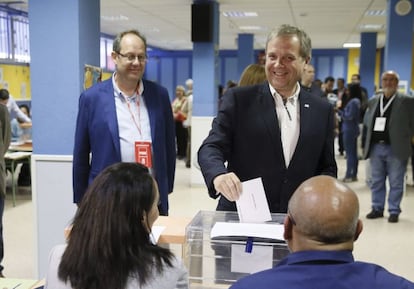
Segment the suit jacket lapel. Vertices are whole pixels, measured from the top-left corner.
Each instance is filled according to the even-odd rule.
[[[121,158],[120,145],[119,136],[118,123],[116,111],[115,99],[114,92],[114,88],[112,84],[112,79],[110,79],[105,86],[101,87],[103,91],[102,96],[104,99],[103,117],[105,120],[109,129],[111,135],[112,141],[120,158]]]
[[[157,110],[153,108],[156,107],[155,97],[151,97],[151,91],[150,91],[148,86],[146,87],[144,82],[143,80],[144,89],[143,94],[142,96],[146,106],[150,123],[151,134],[152,142],[154,142],[154,137],[156,134],[156,120],[155,122]]]
[[[401,111],[402,99],[399,93],[397,93],[396,97],[394,99],[392,104],[392,108],[390,116],[389,125],[391,126],[392,121],[393,123],[394,115]]]
[[[274,143],[275,147],[283,151],[282,146],[281,140],[280,129],[276,111],[274,99],[270,91],[269,85],[266,81],[259,90],[258,100],[259,106],[259,111],[268,130],[271,139]]]
[[[317,108],[314,104],[313,97],[302,92],[299,95],[298,100],[300,119],[300,128],[298,140],[296,147],[291,160],[290,164],[292,164],[298,156],[296,156],[307,149],[305,149],[307,138],[306,133],[311,132],[313,128],[310,126],[314,125],[314,120],[317,118],[311,117],[317,113]]]

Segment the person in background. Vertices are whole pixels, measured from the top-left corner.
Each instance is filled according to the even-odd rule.
[[[370,99],[364,119],[366,130],[364,153],[364,159],[369,158],[371,174],[370,184],[370,188],[372,195],[372,211],[365,216],[370,219],[382,218],[385,204],[386,192],[387,188],[386,183],[387,177],[389,182],[388,210],[389,212],[388,222],[395,223],[399,221],[399,215],[401,212],[400,204],[402,200],[405,185],[404,183],[408,160],[411,155],[411,138],[414,134],[414,98],[402,94],[397,91],[399,80],[399,76],[397,72],[390,70],[384,72],[381,77],[382,93]]]
[[[300,83],[302,88],[311,94],[317,97],[321,97],[323,96],[323,92],[319,86],[314,83],[315,74],[315,70],[312,64],[309,64],[305,65],[304,70],[301,77],[301,81]]]
[[[347,93],[347,102],[343,110],[338,110],[340,117],[342,121],[342,131],[344,147],[346,154],[346,173],[343,182],[355,182],[359,179],[357,178],[358,168],[357,140],[360,133],[359,125],[360,109],[361,90],[359,84],[352,83],[348,84]]]
[[[185,94],[185,88],[181,85],[177,85],[175,92],[176,96],[172,102],[172,108],[176,134],[177,158],[181,160],[186,158],[187,146],[188,137],[188,133],[187,129],[183,126],[183,122],[187,119],[188,109],[187,102],[187,98]]]
[[[243,289],[252,288],[259,289],[280,288],[299,289],[308,288],[329,289],[333,288],[390,289],[414,289],[414,284],[408,280],[391,273],[379,265],[354,260],[353,253],[354,243],[362,232],[363,225],[359,217],[359,202],[356,193],[343,183],[329,176],[316,176],[305,181],[295,192],[289,202],[288,212],[284,222],[284,237],[291,252],[287,257],[282,260],[274,268],[256,273],[238,280],[230,289]]]
[[[23,123],[16,118],[11,120],[11,129],[12,141],[15,142],[21,141],[26,142],[32,139],[32,126],[28,127],[25,125],[28,123]],[[30,163],[24,162],[21,167],[18,178],[17,182],[19,186],[31,186],[31,180]],[[28,105],[22,103],[19,107],[22,112],[30,118],[30,109]]]
[[[0,89],[0,103],[7,106],[10,115],[14,113],[17,119],[21,122],[23,126],[27,128],[31,127],[31,118],[26,115],[19,107],[13,97],[12,97],[7,89]]]
[[[329,76],[325,78],[324,82],[323,91],[324,93],[322,97],[324,97],[336,108],[337,96],[333,91],[335,80],[332,76]]]
[[[271,213],[286,213],[288,201],[296,188],[305,180],[319,174],[337,175],[337,167],[334,155],[334,109],[325,99],[315,97],[300,88],[299,81],[305,65],[309,63],[311,55],[311,40],[303,30],[289,25],[282,25],[281,27],[270,32],[266,45],[266,62],[265,67],[267,79],[265,83],[249,86],[235,87],[226,92],[220,109],[212,124],[212,128],[198,151],[198,161],[211,198],[220,198],[216,210],[236,211],[235,201],[240,197],[243,182],[261,176]]]
[[[11,120],[12,141],[22,141],[31,140],[32,136],[32,127],[27,127],[23,122],[16,118],[15,118]],[[19,109],[27,116],[30,118],[30,109],[28,105],[24,104],[20,105],[19,104]]]
[[[336,83],[337,87],[333,90],[333,93],[337,95],[337,102],[336,106],[338,114],[344,109],[347,100],[346,99],[346,91],[345,82],[344,78],[337,78]],[[342,120],[339,116],[338,119],[338,150],[340,155],[343,155],[344,153],[343,135],[342,132]]]
[[[230,89],[234,87],[237,87],[237,83],[236,82],[232,80],[228,80],[225,87],[222,87],[221,92],[220,91],[220,85],[219,87],[219,91],[218,108],[220,109],[222,101],[222,98],[226,92]]]
[[[238,83],[238,86],[245,86],[257,84],[260,84],[266,81],[266,74],[265,70],[264,65],[256,64],[250,64],[245,68],[240,77],[240,79]]]
[[[187,117],[183,124],[184,127],[187,128],[187,140],[186,161],[186,167],[189,168],[191,167],[191,123],[192,117],[193,95],[193,80],[191,79],[187,79],[186,82],[187,89],[186,94],[187,100],[186,104],[186,108],[184,108],[184,111],[187,111]]]
[[[361,106],[360,123],[362,123],[363,122],[363,118],[368,105],[368,101],[369,97],[367,89],[365,87],[361,86],[361,79],[360,74],[353,74],[351,77],[351,83],[356,83],[360,85],[361,89]]]
[[[168,215],[168,196],[173,190],[176,160],[175,132],[170,100],[167,89],[155,83],[142,78],[146,67],[147,59],[147,47],[145,38],[138,30],[128,30],[117,35],[113,43],[112,59],[116,65],[116,70],[110,79],[97,83],[82,93],[79,99],[79,108],[76,124],[73,157],[73,180],[74,202],[79,204],[89,184],[105,167],[118,162],[139,162],[149,167],[157,182],[160,193],[160,200],[159,209],[161,215]]]
[[[116,163],[106,168],[97,176],[89,187],[75,215],[67,244],[55,246],[50,253],[45,289],[86,289],[117,288],[121,289],[134,288],[161,288],[165,289],[188,288],[188,274],[181,261],[177,259],[169,249],[160,247],[152,242],[151,229],[159,215],[158,208],[159,194],[157,186],[147,167],[138,163]]]
[[[6,106],[0,103],[0,278],[4,278],[3,271],[4,267],[1,265],[3,260],[4,254],[3,226],[3,218],[4,206],[6,191],[6,166],[4,156],[8,149],[10,144],[11,139],[11,135],[10,118],[8,110]]]

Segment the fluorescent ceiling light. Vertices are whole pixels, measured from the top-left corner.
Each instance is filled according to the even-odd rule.
[[[386,14],[386,10],[369,10],[364,14],[367,16],[385,16]]]
[[[263,27],[259,26],[240,26],[239,29],[242,30],[253,30],[257,31],[262,30],[266,30]]]
[[[128,17],[123,15],[111,16],[106,16],[105,15],[101,16],[102,21],[103,20],[110,21],[128,21],[129,19]]]
[[[228,12],[223,12],[223,15],[226,17],[256,17],[258,16],[257,12],[251,12],[233,11],[226,11]]]
[[[359,43],[344,43],[343,46],[345,48],[357,48],[361,47],[361,44]]]
[[[384,25],[382,24],[361,24],[359,27],[360,30],[382,30],[384,29]]]

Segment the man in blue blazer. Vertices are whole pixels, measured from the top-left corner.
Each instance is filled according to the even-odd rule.
[[[95,85],[81,94],[79,101],[79,110],[77,120],[73,158],[73,176],[74,202],[79,203],[92,180],[106,167],[117,162],[140,162],[148,166],[158,185],[160,196],[159,210],[161,215],[168,215],[168,194],[172,192],[174,180],[176,155],[174,123],[168,92],[164,87],[142,79],[146,63],[146,40],[138,31],[130,30],[121,33],[114,39],[112,57],[116,65],[116,71],[111,78]]]
[[[213,122],[211,131],[198,151],[198,159],[210,196],[214,198],[221,196],[216,210],[236,211],[235,202],[239,198],[241,191],[241,182],[261,176],[271,212],[286,212],[289,199],[297,187],[305,180],[316,175],[324,174],[336,177],[337,169],[334,153],[334,108],[324,99],[313,96],[300,88],[299,80],[306,64],[310,62],[311,48],[311,41],[303,30],[284,24],[280,29],[270,32],[266,47],[266,73],[268,82],[259,85],[229,89],[223,97],[221,108]]]

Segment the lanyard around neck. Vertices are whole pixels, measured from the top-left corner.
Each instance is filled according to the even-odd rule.
[[[122,95],[122,92],[121,94],[122,96],[125,100],[128,110],[136,128],[137,128],[138,131],[140,136],[142,137],[141,123],[140,114],[140,97],[137,92],[136,94],[136,98],[135,96],[136,101],[136,105],[138,118],[138,121],[137,121],[133,112],[131,109],[131,107],[130,102],[128,98]]]
[[[383,116],[386,111],[390,106],[396,95],[397,94],[394,94],[384,107],[383,102],[384,104],[383,98],[384,100],[384,95],[381,96],[380,101],[380,116],[383,117]]]

